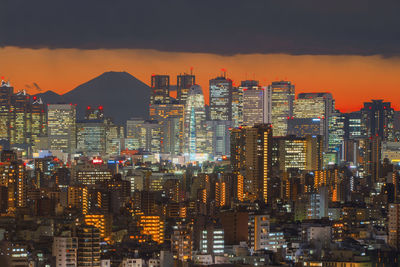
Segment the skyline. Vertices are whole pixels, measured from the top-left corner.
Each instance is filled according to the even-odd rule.
[[[239,85],[241,80],[252,79],[259,80],[261,85],[265,86],[276,80],[287,80],[296,85],[296,94],[303,92],[331,92],[336,101],[336,107],[343,112],[356,111],[366,102],[372,99],[382,99],[389,102],[393,102],[395,110],[400,107],[396,104],[396,90],[397,74],[400,70],[400,57],[362,56],[295,55],[275,54],[240,54],[225,56],[203,53],[164,52],[152,50],[120,49],[81,50],[77,49],[35,49],[11,47],[0,48],[0,57],[2,61],[0,68],[0,77],[8,78],[16,90],[27,89],[28,93],[35,94],[49,90],[62,94],[67,92],[107,71],[126,71],[148,85],[152,74],[166,74],[171,76],[171,85],[176,83],[176,74],[189,72],[192,66],[198,84],[203,88],[206,100],[208,104],[208,81],[220,75],[222,69],[227,69],[227,77],[232,79],[235,85]],[[352,88],[351,95],[357,96],[357,101],[347,95]],[[33,83],[38,84],[43,91],[36,90]]]

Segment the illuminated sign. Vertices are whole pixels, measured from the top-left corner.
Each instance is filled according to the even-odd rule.
[[[103,162],[103,160],[101,159],[93,159],[92,162],[94,164],[102,164]]]

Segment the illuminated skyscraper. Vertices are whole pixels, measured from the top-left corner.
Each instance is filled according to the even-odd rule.
[[[270,120],[269,117],[271,113],[271,105],[269,92],[268,88],[262,88],[258,86],[247,87],[243,87],[243,119],[242,124],[248,126],[252,126],[256,124],[263,123],[269,123]]]
[[[16,154],[10,151],[2,151],[2,162],[0,166],[0,185],[7,187],[8,193],[8,201],[7,205],[8,207],[7,211],[12,214],[19,207],[26,207],[27,195],[27,175],[25,166],[22,161],[17,160]]]
[[[189,160],[193,161],[199,158],[205,153],[207,149],[206,130],[206,118],[204,98],[203,94],[202,89],[199,85],[193,85],[190,89],[187,101],[185,106],[184,119],[184,153],[189,156]]]
[[[195,76],[191,74],[188,74],[184,73],[186,74],[181,74],[177,76],[177,99],[181,104],[185,104],[188,96],[189,90],[191,87],[191,86],[195,85]]]
[[[329,133],[328,138],[328,152],[334,154],[336,158],[336,163],[339,163],[340,160],[344,158],[344,156],[342,155],[345,136],[346,119],[345,115],[340,112],[341,111],[336,110],[335,112],[330,115],[328,122],[328,129]]]
[[[362,128],[364,131],[364,136],[369,137],[374,136],[378,136],[384,141],[394,141],[393,125],[393,121],[394,111],[392,107],[390,102],[383,102],[383,100],[372,100],[372,102],[365,102],[364,107],[361,111],[362,117]]]
[[[214,79],[210,80],[209,86],[209,100],[210,116],[210,120],[232,120],[232,81],[224,76],[218,77]]]
[[[324,127],[324,119],[316,118],[297,118],[291,117],[288,121],[288,135],[294,135],[300,137],[304,137],[308,135],[323,135]]]
[[[232,118],[233,126],[235,127],[239,127],[243,122],[243,91],[244,87],[240,86],[241,87],[233,87],[232,98]]]
[[[31,142],[33,143],[37,142],[38,137],[42,137],[47,135],[47,124],[46,107],[41,98],[37,98],[36,96],[33,96],[33,104],[32,102],[30,109],[32,122],[31,123]]]
[[[106,154],[111,155],[119,155],[121,151],[121,140],[124,136],[125,135],[124,131],[124,127],[119,125],[114,124],[112,120],[110,118],[106,118],[105,120],[104,118],[105,132],[105,140],[106,138],[105,144],[106,142],[105,148]]]
[[[13,93],[13,87],[11,87],[10,83],[2,80],[0,86],[0,139],[7,139],[9,140],[11,136],[10,128],[11,126],[10,121],[11,123],[11,100]]]
[[[48,129],[48,133],[49,143],[50,149],[55,150],[61,150],[69,153],[73,152],[76,148],[76,109],[75,105],[69,104],[50,104],[47,111]]]
[[[104,122],[99,120],[83,120],[77,122],[77,150],[85,153],[94,154],[104,154],[106,151],[106,131]]]
[[[150,104],[161,103],[161,104],[165,104],[170,102],[170,98],[169,94],[170,88],[170,77],[167,75],[152,75],[151,80],[151,95]]]
[[[182,152],[183,146],[183,132],[184,104],[170,104],[154,104],[150,106],[150,119],[156,121],[160,124],[162,132],[161,135],[161,152],[166,153],[177,154]]]
[[[212,153],[214,157],[219,157],[230,155],[230,129],[232,126],[232,121],[207,121],[207,134],[210,134],[209,143],[212,149]]]
[[[140,143],[139,147],[145,150],[146,151],[154,153],[159,153],[161,152],[162,130],[162,126],[156,121],[147,120],[141,125],[140,132]]]
[[[300,93],[297,98],[294,102],[294,118],[318,118],[324,120],[324,127],[323,132],[325,147],[327,150],[328,142],[328,122],[331,115],[335,109],[335,105],[333,97],[330,93]]]
[[[295,86],[288,81],[278,81],[273,83],[268,87],[271,92],[271,122],[274,128],[274,136],[285,136],[287,133],[287,119],[292,117],[293,111],[293,104],[295,93]]]
[[[126,137],[131,140],[131,145],[130,149],[139,149],[140,147],[141,133],[141,127],[143,123],[144,125],[145,120],[141,118],[132,118],[128,120],[127,119],[126,128]]]
[[[347,121],[346,128],[346,137],[349,139],[354,139],[363,137],[363,133],[361,119],[361,112],[359,111],[355,112],[349,113],[346,114]]]
[[[273,143],[273,164],[278,166],[281,171],[287,171],[290,169],[297,169],[302,171],[306,170],[308,171],[317,170],[321,169],[322,165],[322,148],[323,146],[321,136],[314,136],[308,135],[305,137],[288,136],[282,137],[275,137]]]
[[[26,94],[26,90],[22,90],[12,96],[11,101],[11,108],[12,112],[10,124],[10,131],[11,135],[10,142],[12,144],[26,144],[30,143],[31,123],[32,122],[30,110],[30,96]]]
[[[266,204],[270,200],[268,183],[271,177],[272,159],[272,128],[270,124],[257,124],[252,127],[245,127],[237,128],[232,130],[231,145],[231,150],[232,170],[236,177],[237,194],[239,199],[250,200],[254,201],[256,199],[264,201]]]

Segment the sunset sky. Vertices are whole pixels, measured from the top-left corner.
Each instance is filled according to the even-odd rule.
[[[31,94],[39,93],[32,84],[37,83],[43,91],[52,90],[60,94],[66,92],[106,71],[125,71],[148,84],[152,74],[171,74],[171,83],[175,85],[177,73],[189,72],[192,66],[198,83],[202,86],[207,99],[208,80],[220,74],[222,68],[227,69],[228,75],[236,84],[245,79],[258,79],[262,85],[268,85],[271,81],[280,80],[291,80],[296,86],[296,93],[304,92],[325,91],[331,92],[336,100],[337,106],[342,112],[359,109],[364,101],[376,98],[394,102],[394,107],[399,108],[396,104],[399,100],[400,58],[396,57],[386,58],[379,56],[316,56],[306,55],[298,56],[279,54],[258,54],[223,56],[201,53],[191,53],[161,52],[153,50],[121,49],[104,49],[90,50],[68,49],[24,49],[13,47],[0,48],[0,76],[9,79],[16,90],[25,88]]]
[[[255,79],[266,85],[275,80],[290,80],[296,85],[296,92],[327,91],[333,93],[340,111],[358,110],[364,101],[379,99],[390,101],[398,109],[400,66],[400,1],[392,0],[373,1],[363,0],[338,0],[334,1],[302,0],[273,1],[265,0],[206,0],[198,1],[184,0],[108,1],[104,0],[66,1],[45,0],[41,1],[21,1],[3,2],[0,23],[0,75],[10,80],[16,89],[27,88],[30,93],[37,93],[33,83],[37,83],[43,91],[50,90],[60,93],[66,92],[106,71],[126,71],[148,84],[152,74],[169,74],[174,85],[177,73],[189,72],[192,66],[198,83],[202,86],[207,99],[208,80],[220,74],[222,68],[226,69],[229,77],[237,84],[243,79]]]

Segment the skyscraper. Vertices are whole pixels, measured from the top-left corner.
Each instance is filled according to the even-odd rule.
[[[170,98],[169,94],[170,88],[170,77],[167,75],[152,75],[151,80],[151,95],[150,104],[161,103],[161,104],[165,104],[170,102]]]
[[[298,137],[290,135],[291,136],[279,137],[275,137],[273,141],[273,164],[279,167],[280,170],[285,172],[291,169],[297,169],[302,171],[307,170],[307,171],[318,170],[322,167],[322,147],[321,136],[314,136],[308,135],[305,137]]]
[[[11,124],[10,126],[11,116],[11,100],[13,93],[13,88],[10,84],[9,82],[6,82],[2,80],[0,86],[0,139],[7,139],[9,140],[11,136],[10,130]]]
[[[269,190],[271,190],[268,183],[271,177],[272,161],[272,128],[270,124],[257,124],[252,127],[243,127],[232,129],[231,146],[232,171],[236,176],[237,195],[245,200],[260,200],[266,203],[270,200]]]
[[[378,136],[384,141],[393,141],[394,137],[393,132],[393,121],[394,111],[390,102],[383,102],[383,100],[372,100],[372,102],[365,102],[364,107],[361,111],[362,117],[362,128],[365,136],[368,137],[374,136]]]
[[[288,81],[277,81],[268,86],[271,93],[271,122],[274,128],[274,136],[285,136],[287,133],[287,119],[293,117],[293,104],[295,93],[295,86]]]
[[[142,125],[146,121],[142,118],[132,118],[126,121],[126,136],[129,141],[130,139],[130,149],[138,149],[140,148],[141,130],[140,130]]]
[[[232,126],[232,122],[230,121],[207,121],[207,133],[210,133],[211,138],[206,138],[209,140],[211,139],[210,145],[212,149],[212,153],[214,157],[222,158],[220,157],[225,156],[226,156],[230,154],[230,130],[229,130]]]
[[[166,153],[177,154],[182,152],[183,144],[183,132],[184,104],[171,103],[169,104],[154,104],[150,106],[150,119],[156,121],[160,124],[162,132],[161,135],[162,142],[161,143],[161,152]]]
[[[328,132],[329,130],[328,139],[328,152],[334,154],[336,158],[336,163],[340,163],[338,162],[343,158],[342,154],[343,150],[342,148],[344,144],[345,136],[346,116],[339,111],[337,110],[333,113],[332,113],[328,120]]]
[[[360,111],[356,111],[358,112],[354,112],[348,113],[346,115],[346,130],[345,135],[346,133],[346,138],[350,139],[354,139],[364,137],[363,134],[365,134],[363,130],[362,129],[362,122],[361,115],[362,115]]]
[[[33,96],[32,101],[33,99],[33,102],[31,106],[31,120],[32,118],[31,127],[31,141],[33,144],[38,141],[38,137],[42,137],[47,135],[47,124],[46,107],[44,103],[43,104],[42,99],[35,96]]]
[[[48,133],[49,143],[50,149],[55,150],[61,150],[69,153],[73,152],[76,148],[76,109],[75,105],[69,104],[50,104],[47,111],[48,129]]]
[[[271,105],[270,101],[271,99],[268,94],[268,88],[262,88],[256,85],[249,87],[243,87],[243,119],[242,124],[248,126],[252,126],[256,124],[265,123],[269,123],[269,117],[271,109]]]
[[[207,149],[206,136],[206,118],[204,98],[203,94],[202,89],[199,85],[195,85],[190,88],[187,101],[186,102],[184,114],[184,153],[188,155],[190,161],[195,160],[201,156],[201,154],[205,153]]]
[[[327,149],[328,143],[328,122],[331,115],[335,109],[333,96],[329,93],[300,93],[297,98],[294,102],[294,118],[316,118],[324,120],[324,124],[323,133],[324,137],[325,149]]]
[[[222,76],[214,79],[210,80],[209,85],[209,100],[210,116],[210,120],[225,120],[232,121],[232,81],[224,76]]]
[[[104,154],[106,151],[106,130],[104,122],[100,120],[92,120],[87,120],[77,121],[77,147],[78,151],[82,151],[82,152],[96,155],[99,154]]]
[[[188,96],[189,90],[191,87],[191,86],[195,85],[195,76],[191,74],[188,74],[184,73],[186,74],[181,74],[177,76],[177,99],[181,104],[185,104]]]
[[[233,87],[232,98],[232,120],[234,127],[239,127],[243,122],[243,91],[244,87],[240,86],[238,87]]]
[[[26,144],[30,143],[31,124],[30,101],[30,96],[26,94],[26,90],[23,90],[13,95],[12,94],[11,105],[12,112],[11,114],[10,129],[11,135],[10,139],[10,143],[15,144]]]

